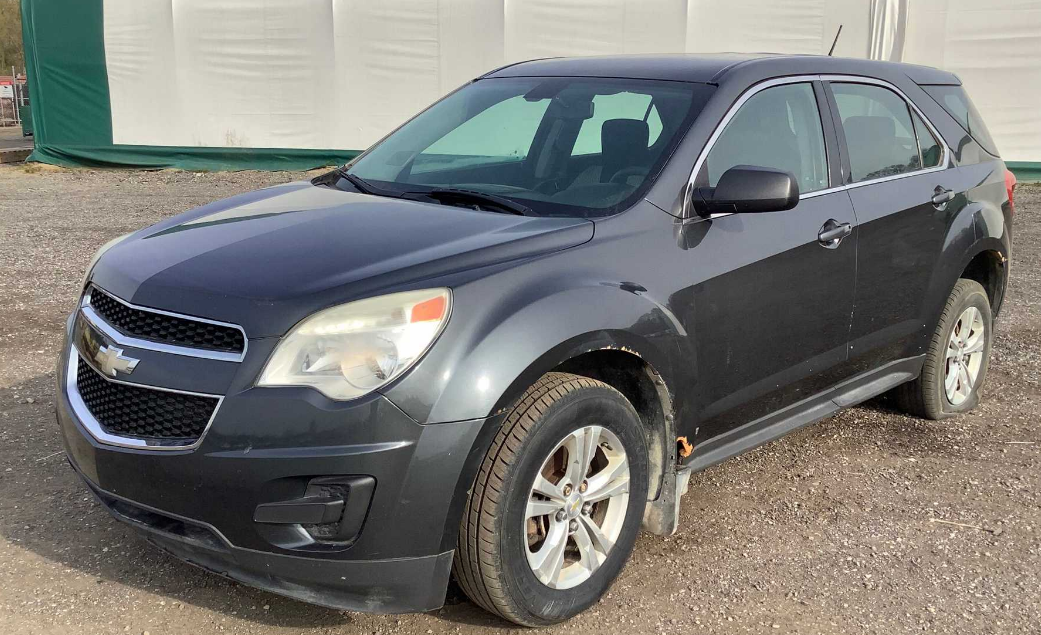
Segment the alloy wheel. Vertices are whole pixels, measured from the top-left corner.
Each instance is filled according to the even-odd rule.
[[[627,513],[630,484],[630,472],[626,452],[619,439],[613,432],[601,426],[591,425],[575,431],[559,442],[543,463],[529,493],[524,522],[528,563],[536,577],[546,586],[556,589],[572,588],[588,580],[607,558],[621,531]]]
[[[985,326],[982,314],[976,307],[970,306],[961,313],[950,335],[946,351],[944,388],[949,403],[954,406],[960,405],[970,396],[978,378],[983,361],[985,342]]]

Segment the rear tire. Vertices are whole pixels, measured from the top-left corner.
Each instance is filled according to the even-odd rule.
[[[929,345],[921,374],[918,378],[897,388],[894,393],[898,405],[909,414],[936,420],[967,412],[978,404],[980,391],[987,373],[993,333],[993,323],[990,302],[985,290],[978,282],[967,279],[959,279],[948,299]]]
[[[646,443],[641,421],[632,405],[618,391],[600,381],[563,373],[548,373],[527,390],[508,415],[484,459],[464,510],[452,574],[471,601],[512,622],[527,626],[545,626],[568,619],[595,603],[607,590],[629,558],[639,530],[647,497],[648,475]]]

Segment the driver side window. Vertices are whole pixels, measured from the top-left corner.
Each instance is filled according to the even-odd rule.
[[[708,154],[704,167],[709,187],[715,187],[724,171],[738,165],[748,165],[778,169],[792,173],[802,194],[828,188],[827,163],[822,123],[811,83],[795,83],[771,87],[756,93],[744,103],[728,123]]]

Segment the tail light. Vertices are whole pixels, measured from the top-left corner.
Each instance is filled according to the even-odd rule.
[[[1005,180],[1006,188],[1011,211],[1014,215],[1014,192],[1017,184],[1017,180],[1014,174],[1010,170],[1006,169]]]

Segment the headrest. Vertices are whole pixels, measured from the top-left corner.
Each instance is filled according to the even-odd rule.
[[[632,119],[610,119],[603,122],[601,131],[602,151],[605,157],[631,155],[647,150],[649,137],[649,127],[646,122]]]

